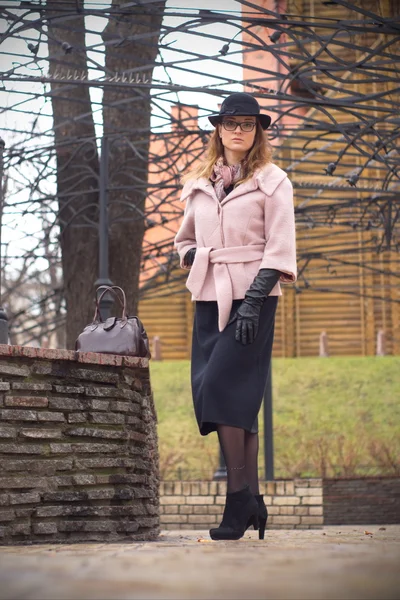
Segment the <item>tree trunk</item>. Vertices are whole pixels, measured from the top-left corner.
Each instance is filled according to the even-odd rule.
[[[110,236],[110,277],[114,284],[119,285],[126,291],[130,314],[137,314],[139,280],[142,246],[145,228],[144,212],[147,186],[148,156],[150,137],[150,89],[133,85],[123,88],[108,86],[104,89],[103,107],[104,133],[110,138],[110,192],[109,196],[111,229]],[[143,71],[139,71],[140,75],[151,81],[154,63],[158,52],[158,41],[166,0],[157,3],[127,9],[127,14],[122,17],[110,19],[103,33],[103,39],[106,45],[106,72],[111,76],[131,73],[143,66]],[[113,0],[113,6],[124,7],[120,0]],[[130,208],[124,207],[123,202],[129,202]],[[125,39],[136,35],[137,39]]]
[[[55,0],[47,0],[49,71],[51,76],[57,75],[63,82],[51,83],[51,97],[53,112],[57,168],[57,188],[58,214],[60,223],[63,276],[63,285],[67,311],[66,334],[66,346],[73,349],[77,335],[92,318],[94,307],[94,284],[97,278],[98,252],[98,238],[96,228],[98,209],[98,180],[99,164],[95,138],[95,131],[88,86],[80,84],[67,83],[67,77],[76,70],[82,76],[87,77],[87,67],[85,37],[85,25],[83,15],[76,11],[76,7],[83,6],[83,1],[79,0],[73,5]]]

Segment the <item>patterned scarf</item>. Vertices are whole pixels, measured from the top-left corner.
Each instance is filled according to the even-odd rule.
[[[217,198],[221,202],[226,196],[224,189],[228,187],[241,177],[241,164],[231,165],[232,166],[225,165],[222,157],[219,157],[213,167],[213,172],[209,178],[214,182],[214,187]]]

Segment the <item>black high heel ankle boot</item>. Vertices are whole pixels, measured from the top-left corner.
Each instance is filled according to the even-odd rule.
[[[258,504],[258,509],[259,537],[260,541],[264,539],[265,530],[268,517],[268,511],[263,499],[263,495],[258,494],[254,496]]]
[[[243,536],[247,527],[253,524],[256,530],[258,527],[258,516],[259,508],[256,500],[254,496],[250,491],[249,486],[247,486],[243,489],[232,493],[227,493],[226,498],[226,502],[224,511],[222,521],[218,528],[210,529],[210,537],[214,540],[238,540]]]

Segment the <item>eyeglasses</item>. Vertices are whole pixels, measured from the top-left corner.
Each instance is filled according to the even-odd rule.
[[[241,131],[246,132],[251,132],[254,128],[256,124],[255,122],[243,121],[245,122],[239,122],[232,120],[224,120],[223,119],[222,124],[225,130],[230,131],[235,131],[238,125],[240,126]]]

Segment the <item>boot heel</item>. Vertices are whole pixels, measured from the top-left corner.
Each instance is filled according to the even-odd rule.
[[[263,499],[263,495],[257,494],[255,497],[257,501],[259,509],[258,513],[259,529],[259,539],[262,540],[264,539],[265,530],[268,517],[268,511]]]
[[[267,519],[265,518],[261,518],[261,517],[258,519],[259,523],[259,540],[263,540],[264,538],[265,531]]]

